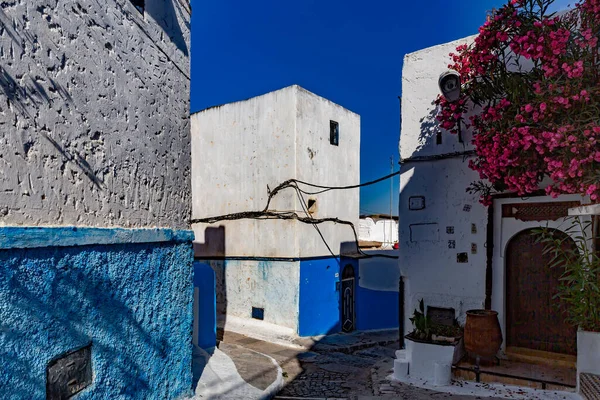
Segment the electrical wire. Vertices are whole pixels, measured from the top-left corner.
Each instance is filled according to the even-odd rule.
[[[401,173],[398,171],[372,181],[366,182],[361,184],[345,186],[327,186],[314,184],[294,179],[289,179],[278,185],[272,191],[267,185],[268,198],[265,208],[261,211],[247,211],[204,218],[191,219],[189,223],[206,223],[210,224],[223,221],[246,219],[270,219],[293,220],[313,225],[321,237],[326,246],[332,255],[337,259],[317,225],[327,222],[337,223],[350,226],[354,236],[357,252],[362,256],[366,258],[380,257],[385,258],[397,258],[397,256],[393,256],[382,254],[369,254],[365,253],[360,249],[358,236],[356,228],[352,222],[340,219],[336,217],[322,218],[313,218],[308,211],[308,207],[301,194],[311,195],[323,193],[332,190],[344,190],[357,188],[372,185],[391,178]],[[292,211],[279,211],[269,210],[271,200],[281,191],[290,188],[294,189],[300,198],[302,207],[307,216],[303,217]],[[316,188],[325,189],[317,192],[309,192],[300,188],[297,184],[301,184]]]

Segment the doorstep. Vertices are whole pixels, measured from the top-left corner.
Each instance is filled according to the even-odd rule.
[[[482,360],[480,364],[480,370],[479,374],[480,382],[489,383],[499,383],[510,385],[520,386],[546,390],[565,391],[573,391],[576,387],[576,369],[567,363],[546,364],[537,359],[535,364],[531,362],[522,361],[522,359],[500,359],[499,363]],[[476,381],[477,376],[475,365],[475,360],[471,358],[466,358],[461,361],[452,367],[452,373],[454,378],[463,380]]]

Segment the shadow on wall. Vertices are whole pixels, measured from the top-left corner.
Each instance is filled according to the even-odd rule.
[[[194,317],[195,336],[193,342],[198,345],[194,348],[193,379],[193,390],[195,391],[199,380],[205,367],[213,353],[217,338],[217,318],[222,318],[225,323],[227,303],[224,257],[226,253],[225,232],[225,226],[207,227],[204,232],[204,243],[193,242],[195,262],[194,267],[194,288],[197,292],[195,304]]]
[[[65,68],[67,58],[63,52],[62,58],[56,56],[55,65],[43,65],[47,68],[39,68],[29,72],[30,77],[14,76],[9,73],[14,62],[9,59],[0,68],[0,97],[5,97],[8,107],[14,109],[29,124],[34,125],[36,131],[42,132],[43,137],[59,152],[66,161],[74,164],[83,172],[98,189],[103,189],[105,185],[86,160],[74,149],[69,149],[50,135],[52,127],[38,126],[38,116],[43,105],[61,112],[63,105],[70,111],[78,108],[68,90],[56,81],[56,71]],[[185,28],[189,33],[191,8],[186,0],[146,0],[146,12],[158,25],[163,32],[184,56],[188,57],[189,53],[184,32],[179,21],[185,24]],[[12,40],[11,46],[23,55],[26,49],[39,49],[41,45],[37,37],[26,28],[19,18],[6,13],[0,9],[0,30]],[[133,21],[148,37],[157,36],[149,33],[144,16],[138,12],[132,4],[121,4],[117,2],[116,6],[123,14],[123,18]],[[77,4],[81,18],[87,18],[99,27],[98,23],[85,8]],[[24,154],[27,154],[29,143],[24,143]],[[40,6],[36,11],[43,13],[46,6]],[[25,61],[15,61],[20,64]],[[36,61],[29,59],[32,64]]]
[[[473,172],[467,165],[472,156],[461,154],[473,149],[471,142],[472,134],[462,122],[462,144],[457,135],[443,130],[436,119],[438,111],[436,106],[432,100],[428,114],[420,119],[420,132],[415,149],[409,158],[423,158],[402,163],[401,190],[399,198],[400,232],[399,244],[401,269],[407,281],[407,286],[414,292],[406,294],[404,312],[410,315],[415,307],[414,298],[419,292],[415,285],[419,279],[418,287],[422,287],[427,278],[422,275],[416,276],[417,272],[426,275],[428,270],[431,274],[453,273],[447,271],[448,263],[469,263],[473,257],[478,257],[486,251],[483,243],[471,243],[480,240],[474,236],[470,237],[472,226],[482,230],[486,227],[473,224],[475,216],[471,210],[478,207],[478,194],[467,194],[467,189],[473,179]],[[429,262],[424,265],[420,265],[419,257],[426,257],[434,247],[440,250],[434,263]],[[450,155],[443,160],[427,159],[427,156]],[[404,315],[405,330],[411,330],[411,325]],[[409,260],[415,265],[401,265]],[[432,278],[433,282],[444,278],[439,277]],[[449,162],[453,163],[452,168],[446,168]],[[431,304],[435,306],[444,306],[444,304]],[[431,294],[437,291],[434,286]],[[411,278],[416,280],[410,283]]]
[[[133,399],[153,397],[168,398],[188,392],[191,379],[189,368],[189,322],[188,309],[189,277],[180,271],[187,269],[185,259],[191,255],[188,245],[128,245],[98,246],[54,248],[0,250],[0,357],[4,370],[0,377],[0,397],[9,398],[16,394],[18,398],[46,398],[46,366],[49,360],[66,351],[92,343],[94,382],[87,393],[95,398],[112,398],[122,396]],[[171,299],[167,307],[164,302],[165,297]]]
[[[171,41],[186,57],[189,53],[183,32],[178,21],[177,14],[182,15],[185,13],[190,14],[189,5],[183,3],[188,0],[151,0],[146,2],[146,12],[158,23],[161,28],[168,36]],[[184,19],[186,28],[189,32],[190,28],[190,24],[188,20]]]

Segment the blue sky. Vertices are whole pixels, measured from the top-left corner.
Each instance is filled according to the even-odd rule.
[[[406,53],[474,34],[485,19],[486,11],[505,3],[498,0],[424,0],[416,1],[394,0],[293,0],[229,0],[207,1],[192,0],[192,64],[191,111],[195,112],[210,106],[245,99],[293,84],[298,84],[361,115],[361,183],[390,173],[390,157],[394,156],[395,168],[398,169],[399,109],[398,97],[401,93],[402,60]],[[390,181],[361,189],[361,213],[390,213]],[[393,213],[397,213],[398,179],[394,183]],[[556,0],[555,9],[561,9],[574,0]],[[328,182],[313,182],[320,185]]]

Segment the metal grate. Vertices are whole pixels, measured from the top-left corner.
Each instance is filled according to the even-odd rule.
[[[600,400],[600,375],[598,375],[587,373],[580,373],[580,393],[584,399],[591,400]]]
[[[555,220],[568,216],[568,209],[574,207],[581,205],[580,202],[573,201],[571,202],[557,202],[506,204],[502,205],[502,217],[507,218],[514,218],[523,221],[536,221]]]

